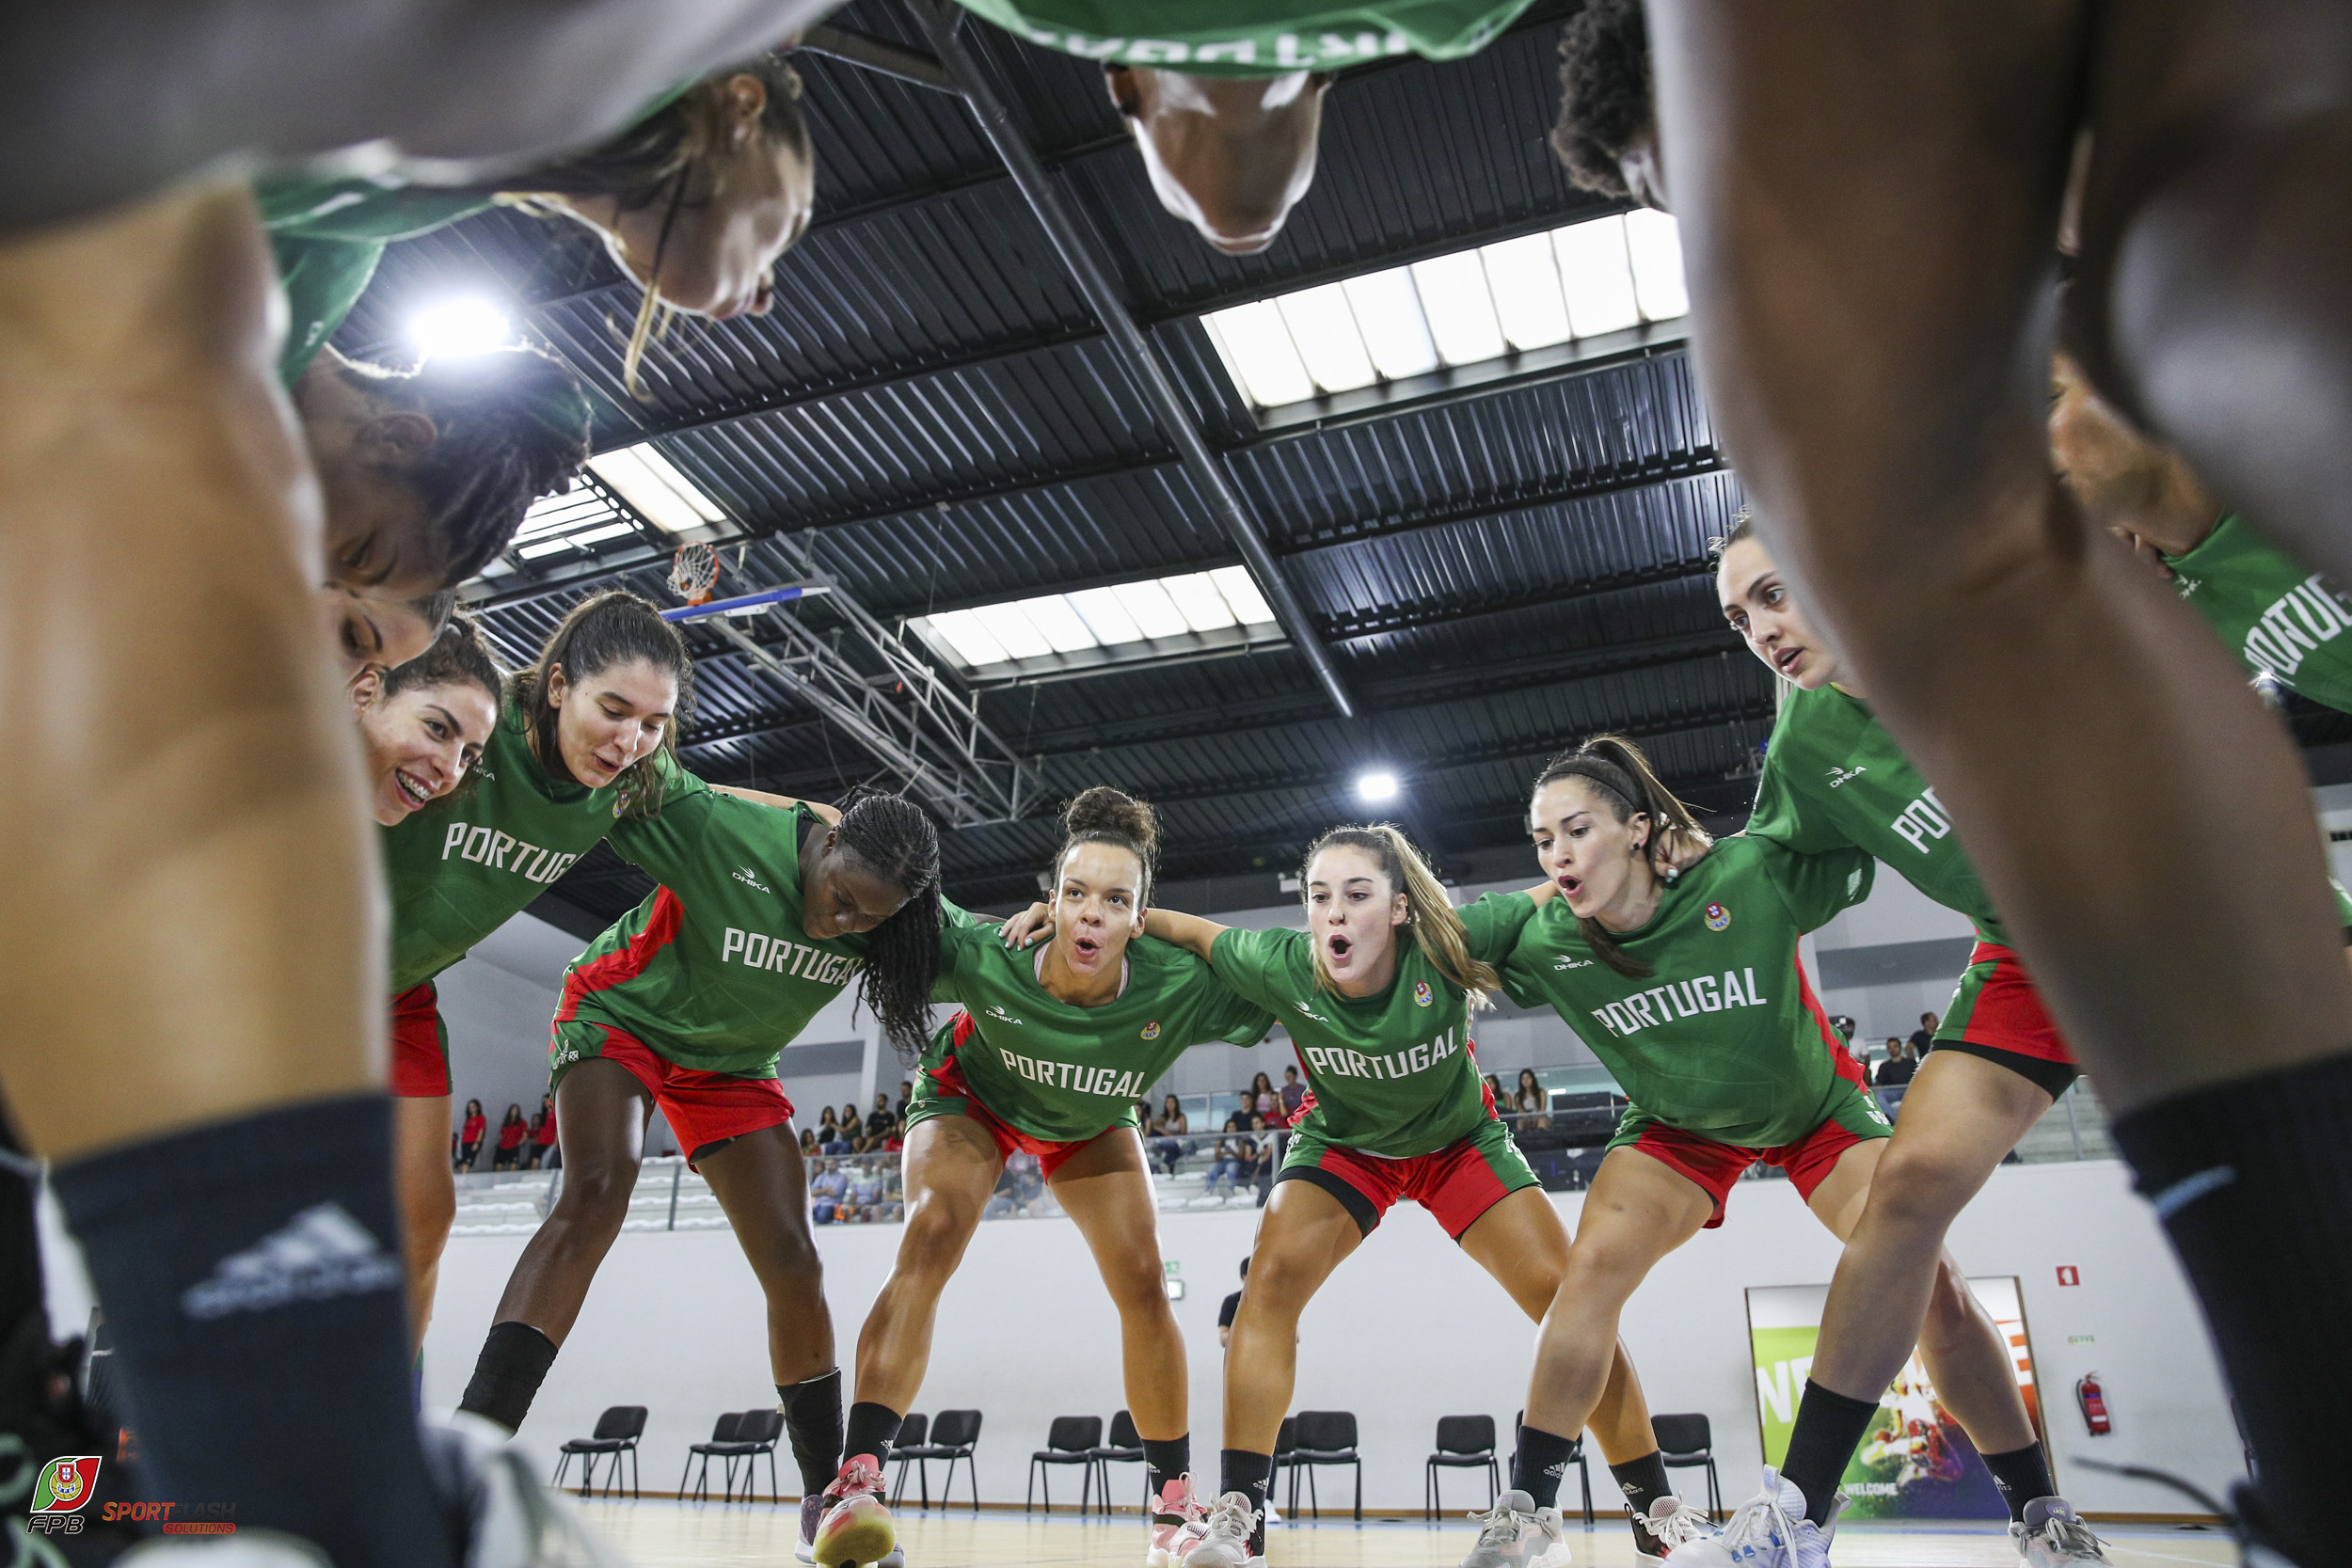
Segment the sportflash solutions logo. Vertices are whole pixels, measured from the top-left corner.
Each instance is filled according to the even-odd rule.
[[[85,1455],[52,1458],[40,1471],[31,1495],[26,1524],[29,1533],[70,1536],[83,1534],[91,1516],[106,1523],[125,1522],[156,1526],[164,1534],[232,1534],[234,1504],[210,1503],[190,1505],[176,1501],[110,1501],[98,1510],[90,1509],[103,1464],[102,1456]]]

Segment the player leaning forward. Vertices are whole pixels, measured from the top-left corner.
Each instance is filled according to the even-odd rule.
[[[612,833],[613,847],[662,884],[569,967],[550,1042],[565,1180],[558,1201],[517,1261],[460,1407],[518,1428],[626,1218],[650,1111],[657,1106],[721,1205],[766,1295],[770,1361],[803,1489],[803,1552],[818,1497],[836,1474],[841,1430],[839,1378],[790,1104],[775,1079],[779,1052],[854,980],[892,1044],[909,1054],[921,1044],[939,953],[939,852],[934,828],[920,810],[898,796],[869,795],[839,809],[804,802],[739,799],[681,774],[658,817],[626,820]],[[874,1561],[892,1551],[888,1538],[866,1544],[858,1561]]]
[[[1540,1316],[1558,1290],[1568,1246],[1564,1227],[1489,1101],[1470,1047],[1469,1007],[1496,983],[1493,966],[1549,889],[1489,895],[1459,912],[1401,831],[1382,825],[1334,829],[1311,847],[1301,873],[1308,929],[1235,930],[1189,915],[1152,911],[1147,928],[1200,954],[1235,990],[1281,1018],[1308,1069],[1313,1096],[1276,1180],[1228,1348],[1220,1496],[1185,1568],[1263,1568],[1265,1503],[1278,1432],[1294,1388],[1300,1314],[1399,1199],[1419,1201],[1532,1319]],[[1491,1513],[1471,1561],[1553,1568],[1567,1560],[1555,1507],[1558,1475],[1520,1465],[1514,1481],[1532,1493]],[[1643,1500],[1665,1491],[1664,1474],[1638,1382],[1620,1348],[1597,1410],[1597,1434],[1621,1486]],[[1479,1551],[1501,1550],[1499,1531],[1510,1534],[1512,1555],[1480,1558]],[[1518,1520],[1540,1541],[1522,1547]]]
[[[1186,1354],[1167,1297],[1156,1230],[1156,1200],[1136,1121],[1136,1101],[1192,1045],[1216,1039],[1252,1045],[1271,1023],[1265,1013],[1227,988],[1191,953],[1142,936],[1156,852],[1157,826],[1149,805],[1098,785],[1070,802],[1050,905],[1051,940],[1033,949],[1009,949],[992,929],[951,925],[943,931],[939,990],[964,1006],[930,1043],[909,1111],[904,1164],[907,1221],[896,1266],[861,1331],[839,1503],[816,1531],[816,1560],[828,1564],[860,1559],[855,1535],[888,1529],[879,1497],[888,1447],[924,1379],[939,1297],[960,1263],[1009,1154],[1021,1149],[1038,1156],[1045,1180],[1086,1240],[1120,1317],[1126,1395],[1149,1465],[1152,1516],[1148,1568],[1170,1568],[1200,1535],[1190,1485]]]

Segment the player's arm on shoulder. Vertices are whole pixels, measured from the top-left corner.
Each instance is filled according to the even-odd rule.
[[[836,825],[842,820],[842,814],[837,808],[818,802],[783,796],[741,786],[729,785],[712,783],[707,785],[711,791],[786,811],[803,805],[829,825]]]
[[[1800,929],[1809,933],[1868,897],[1873,886],[1877,862],[1868,853],[1850,846],[1820,852],[1802,852],[1765,839],[1768,853],[1765,863],[1768,874]]]
[[[1217,939],[1228,927],[1201,917],[1152,907],[1145,912],[1145,934],[1190,951],[1204,961],[1210,961]]]

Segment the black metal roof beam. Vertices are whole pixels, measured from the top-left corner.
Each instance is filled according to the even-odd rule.
[[[894,42],[847,28],[821,23],[804,30],[799,47],[917,86],[950,94],[958,90],[954,80],[935,59]]]

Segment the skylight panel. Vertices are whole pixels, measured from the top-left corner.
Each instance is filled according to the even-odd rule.
[[[1184,618],[1160,581],[1152,580],[1120,585],[1110,590],[1133,618],[1145,638],[1157,639],[1181,635],[1188,628]]]
[[[1502,333],[1513,348],[1522,352],[1567,341],[1574,337],[1549,234],[1537,234],[1483,246],[1480,253]]]
[[[1272,301],[1261,301],[1216,313],[1207,319],[1218,346],[1250,399],[1263,407],[1301,401],[1314,396],[1313,381],[1298,353],[1279,308]]]
[[[1208,575],[1239,622],[1245,625],[1272,625],[1277,619],[1246,567],[1233,566],[1213,570]]]
[[[1303,364],[1321,392],[1333,393],[1373,385],[1379,379],[1343,287],[1327,284],[1282,296],[1276,302]]]
[[[1101,640],[1063,595],[1055,594],[1020,601],[1014,608],[1026,613],[1031,623],[1056,653],[1069,653],[1100,646]]]
[[[1391,380],[1435,372],[1440,363],[1409,269],[1399,267],[1344,281],[1343,287],[1373,363],[1381,377]]]
[[[1429,328],[1441,359],[1448,365],[1460,365],[1502,357],[1508,351],[1497,321],[1482,261],[1475,251],[1467,251],[1413,263],[1411,269]]]
[[[958,663],[972,667],[1008,662],[1010,657],[1001,643],[989,634],[978,616],[971,610],[946,612],[926,618],[929,628],[946,641]]]
[[[1192,632],[1208,632],[1236,626],[1238,620],[1208,573],[1200,573],[1162,579],[1168,593]]]
[[[1642,320],[1626,243],[1623,219],[1613,217],[1555,230],[1551,236],[1570,321],[1579,338],[1631,327]]]
[[[1122,603],[1116,589],[1100,588],[1081,591],[1065,595],[1068,601],[1103,644],[1115,644],[1143,641],[1146,637],[1136,619]]]
[[[1643,313],[1649,320],[1666,320],[1688,314],[1689,305],[1677,224],[1670,215],[1646,209],[1627,214],[1623,219],[1637,294]]]
[[[669,532],[681,533],[725,520],[724,513],[648,441],[600,454],[588,460],[587,467],[645,518]]]
[[[1019,605],[1009,603],[976,608],[972,612],[983,627],[1003,648],[1009,658],[1017,659],[1040,657],[1054,651],[1051,643]]]

